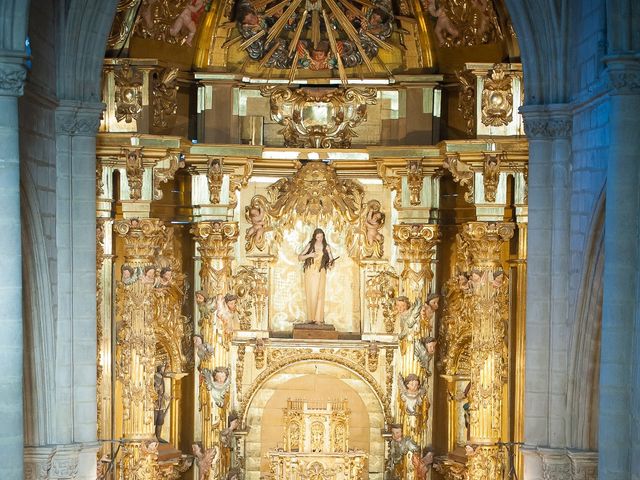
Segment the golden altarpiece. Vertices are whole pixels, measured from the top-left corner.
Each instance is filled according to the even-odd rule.
[[[97,198],[98,430],[102,445],[98,461],[102,479],[298,480],[501,479],[521,467],[518,447],[522,432],[528,149],[517,108],[522,104],[522,72],[517,60],[517,44],[501,1],[278,0],[120,0],[104,65],[103,100],[106,106],[97,145],[96,194]]]

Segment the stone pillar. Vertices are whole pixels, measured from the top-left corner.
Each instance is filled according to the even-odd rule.
[[[561,447],[566,446],[565,423],[567,368],[569,297],[570,225],[569,178],[572,123],[568,106],[562,105],[525,106],[521,108],[525,121],[525,130],[529,140],[528,201],[527,293],[525,399],[526,404],[524,425],[525,443],[532,446]],[[542,469],[539,455],[527,455],[524,462],[524,478],[538,478]]]
[[[640,173],[638,154],[640,150],[640,125],[637,120],[640,109],[640,61],[637,56],[606,58],[608,79],[610,90],[610,112],[609,116],[610,142],[607,170],[604,248],[606,253],[603,299],[600,379],[599,450],[600,454],[599,477],[604,480],[640,479],[640,418],[637,412],[640,407],[640,345],[637,339],[640,334],[640,324],[638,320],[638,244],[639,218],[638,177]]]
[[[114,226],[116,233],[123,238],[125,255],[124,264],[132,275],[118,283],[116,293],[116,312],[118,327],[116,354],[116,391],[120,391],[122,417],[121,436],[128,441],[122,460],[122,471],[125,479],[153,474],[155,452],[146,443],[155,441],[154,432],[154,413],[156,394],[154,387],[156,338],[154,331],[154,321],[156,301],[154,293],[155,283],[155,270],[151,273],[150,268],[154,267],[154,254],[166,238],[165,226],[159,219],[119,220]]]
[[[218,319],[221,312],[217,312],[218,297],[228,292],[232,275],[231,265],[233,248],[238,239],[239,231],[237,222],[209,221],[203,221],[195,224],[191,231],[197,241],[200,258],[200,267],[199,271],[201,288],[207,299],[207,317],[202,316],[205,310],[201,310],[199,322],[201,335],[204,341],[214,348],[211,358],[199,364],[200,373],[205,369],[212,371],[217,367],[230,368],[229,352],[230,342],[225,328]],[[204,448],[208,449],[219,442],[219,433],[224,427],[226,408],[220,408],[215,405],[201,373],[199,396],[200,415],[202,442]]]
[[[498,223],[470,222],[463,226],[461,237],[468,249],[471,272],[470,280],[472,299],[470,362],[471,389],[469,393],[470,413],[470,443],[476,446],[468,461],[469,480],[497,480],[502,478],[502,460],[499,448],[496,444],[502,437],[504,387],[506,386],[508,354],[507,349],[507,338],[509,319],[509,304],[508,283],[501,265],[501,248],[513,236],[515,225],[511,223]]]
[[[19,135],[18,130],[18,97],[22,95],[26,72],[23,64],[24,52],[15,52],[11,54],[3,52],[0,62],[0,232],[0,249],[2,256],[0,263],[3,274],[0,284],[0,303],[2,307],[0,315],[0,387],[0,403],[3,414],[3,424],[0,430],[0,477],[8,480],[23,479],[23,446],[24,442],[23,421],[23,372],[22,273],[20,201]]]

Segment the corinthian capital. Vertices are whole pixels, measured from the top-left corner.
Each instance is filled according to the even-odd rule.
[[[199,243],[199,250],[201,254],[206,257],[224,258],[228,256],[233,245],[237,240],[239,233],[238,222],[211,221],[207,221],[198,223],[191,228],[191,232]]]
[[[437,225],[429,224],[415,224],[404,224],[394,225],[393,236],[395,242],[398,246],[400,251],[400,256],[404,261],[419,262],[429,261],[434,253],[434,249],[440,239],[440,234]]]
[[[500,259],[500,250],[504,242],[510,240],[514,233],[515,227],[514,223],[498,222],[500,223],[478,222],[470,222],[463,225],[462,236],[466,242],[471,259],[471,263],[476,266],[485,265],[490,266],[499,265]]]
[[[4,58],[0,58],[0,96],[22,96],[24,91],[24,85],[26,78],[26,70],[23,61],[23,56],[18,57],[11,57],[9,62]]]
[[[149,258],[155,255],[156,250],[160,247],[167,237],[167,231],[165,225],[161,220],[153,218],[147,218],[145,219],[130,219],[118,221],[114,225],[114,231],[123,238],[125,243],[127,262],[131,264],[143,263]]]

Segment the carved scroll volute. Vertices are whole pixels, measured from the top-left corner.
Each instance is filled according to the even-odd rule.
[[[410,197],[410,205],[419,205],[421,202],[421,198],[424,173],[423,175],[422,162],[421,158],[416,160],[409,160],[407,163],[407,178]]]
[[[153,190],[154,200],[158,200],[162,199],[163,194],[160,186],[162,183],[166,183],[174,178],[175,174],[180,168],[184,168],[185,164],[180,153],[176,152],[167,152],[167,154],[157,162],[157,165],[162,165],[162,167],[156,166],[153,172]]]
[[[142,197],[143,177],[144,171],[142,148],[132,148],[134,149],[122,148],[121,153],[125,160],[126,174],[129,190],[129,195],[131,200],[140,200]]]
[[[500,153],[484,152],[483,176],[484,192],[485,200],[489,202],[495,202],[501,167],[501,165],[506,159],[506,153]]]
[[[471,268],[469,283],[472,310],[471,323],[470,367],[471,387],[469,393],[470,412],[471,416],[470,427],[471,443],[494,444],[502,437],[502,401],[503,387],[506,381],[507,357],[507,345],[506,340],[509,318],[508,280],[501,266],[501,251],[504,244],[514,235],[514,223],[495,223],[471,222],[464,225],[461,234],[467,245]],[[498,478],[502,464],[498,448],[493,446],[480,446],[475,449],[469,460],[469,479]]]
[[[155,219],[133,219],[116,222],[113,229],[124,240],[125,262],[123,268],[122,280],[117,284],[116,299],[116,311],[118,326],[116,357],[116,377],[122,387],[123,437],[133,439],[152,438],[154,426],[153,420],[155,391],[154,384],[156,340],[154,330],[154,322],[156,301],[154,293],[156,267],[153,262],[154,253],[166,239],[166,229],[162,221]]]
[[[451,172],[453,180],[466,190],[464,197],[465,201],[469,203],[473,203],[473,197],[474,193],[473,184],[473,180],[474,174],[470,167],[461,160],[459,153],[451,153],[445,155],[445,159],[443,163],[443,168]]]
[[[429,283],[433,277],[433,272],[431,268],[431,261],[435,254],[435,248],[439,241],[440,236],[437,225],[429,224],[400,224],[394,226],[394,240],[399,249],[399,256],[403,263],[403,270],[400,275],[402,288],[401,292],[413,301],[418,297],[423,298],[428,292]]]
[[[226,293],[230,289],[231,273],[231,254],[239,233],[238,222],[207,221],[198,223],[192,227],[191,231],[198,243],[198,248],[202,261],[200,275],[203,289],[209,298],[213,298],[217,295]]]

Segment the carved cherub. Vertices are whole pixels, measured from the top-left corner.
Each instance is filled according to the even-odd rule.
[[[202,361],[209,359],[216,349],[211,345],[205,342],[201,335],[194,335],[193,337],[194,349],[196,353],[198,358]]]
[[[224,367],[217,367],[212,371],[206,368],[202,369],[201,374],[203,377],[212,399],[217,406],[221,408],[225,407],[226,395],[229,389],[230,381],[230,377],[228,369]]]
[[[442,6],[437,7],[436,0],[427,0],[427,9],[430,14],[436,18],[436,24],[434,28],[434,32],[440,45],[446,45],[450,40],[452,43],[461,36],[459,31],[450,19],[449,19],[445,10]]]
[[[414,467],[415,475],[416,480],[425,480],[427,475],[431,468],[433,464],[434,457],[433,453],[433,449],[427,447],[423,452],[422,456],[415,454],[412,457],[412,463]]]
[[[208,298],[203,290],[199,290],[195,292],[195,298],[199,313],[201,318],[209,318],[216,308],[215,309],[216,302]]]
[[[139,278],[139,274],[137,270],[132,267],[128,265],[123,265],[121,268],[121,280],[124,285],[131,285],[136,282]]]
[[[414,346],[414,354],[418,359],[420,364],[425,371],[428,376],[431,374],[429,367],[429,363],[435,352],[437,341],[434,337],[427,337],[426,339],[420,340],[416,340]]]
[[[398,337],[401,341],[405,339],[410,341],[413,340],[414,335],[418,333],[420,328],[420,315],[422,306],[420,301],[418,298],[412,306],[407,297],[402,296],[396,298],[395,307],[395,312],[400,322],[401,328]]]
[[[380,256],[382,253],[382,245],[384,241],[384,237],[379,231],[384,225],[386,216],[381,210],[381,204],[377,201],[373,200],[368,203],[368,209],[366,215],[365,225],[366,235],[366,241],[368,246],[372,246],[376,244],[380,244]]]
[[[266,199],[259,195],[252,198],[250,205],[245,207],[245,218],[252,225],[246,230],[245,237],[246,241],[245,248],[248,251],[254,247],[261,251],[264,249],[265,243],[265,238],[264,236],[268,229],[266,225],[266,214],[267,210]]]
[[[425,401],[426,388],[422,385],[418,376],[414,374],[410,374],[404,379],[401,374],[398,374],[398,389],[400,393],[400,397],[404,405],[406,413],[413,416],[419,415],[424,399]]]
[[[403,458],[407,453],[411,452],[415,453],[420,451],[420,447],[408,436],[403,436],[403,432],[402,425],[398,424],[393,424],[391,427],[391,439],[389,451],[389,455],[385,469],[383,480],[396,480],[401,478],[400,472],[397,471],[402,463]]]
[[[185,42],[188,46],[191,46],[197,30],[197,24],[201,15],[205,12],[205,0],[190,0],[190,1],[175,20],[170,29],[169,32],[172,36],[177,38],[183,30],[187,30],[188,33]]]
[[[235,412],[231,412],[228,417],[228,427],[224,429],[220,432],[220,441],[223,446],[227,448],[233,448],[233,434],[237,429],[239,425],[239,415]]]
[[[199,480],[207,480],[211,478],[218,478],[218,471],[221,451],[219,446],[215,445],[211,448],[203,451],[200,445],[194,442],[192,449],[198,465],[199,471]]]

